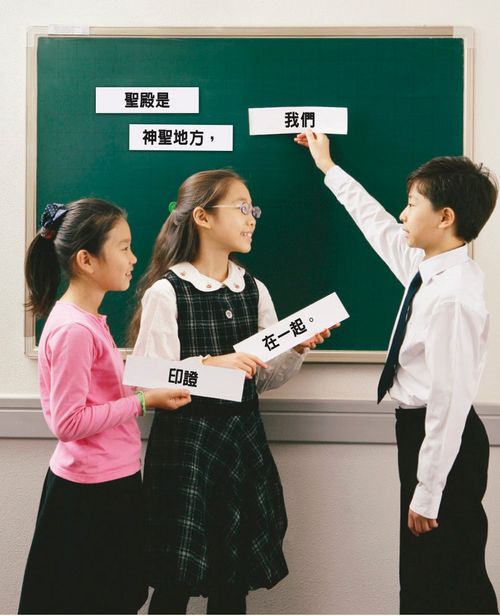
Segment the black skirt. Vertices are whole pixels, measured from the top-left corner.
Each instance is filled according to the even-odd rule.
[[[256,400],[255,407],[250,414],[227,417],[204,417],[165,412],[156,412],[146,454],[144,477],[146,512],[146,553],[149,584],[158,589],[180,584],[193,596],[200,595],[208,596],[213,589],[230,586],[244,592],[261,587],[270,588],[287,575],[288,571],[282,549],[282,544],[287,525],[281,482],[267,442]]]
[[[45,480],[32,544],[25,572],[19,608],[19,614],[135,614],[148,597],[143,566],[143,549],[144,529],[141,476],[139,472],[131,476],[112,481],[95,484],[80,484],[60,478],[49,469]]]

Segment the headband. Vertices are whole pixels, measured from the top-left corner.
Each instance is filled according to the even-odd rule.
[[[47,204],[41,217],[41,224],[40,235],[46,239],[54,239],[56,235],[58,227],[68,210],[63,204],[55,203]]]

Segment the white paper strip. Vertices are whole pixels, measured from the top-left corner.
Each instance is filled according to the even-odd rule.
[[[158,114],[171,113],[199,113],[199,87],[96,87],[96,113]]]
[[[186,151],[233,151],[233,125],[203,125],[131,124],[129,128],[129,150]]]
[[[240,370],[206,366],[198,362],[186,361],[178,362],[139,356],[129,356],[126,362],[123,383],[127,385],[148,388],[181,388],[189,390],[191,394],[199,396],[217,398],[234,401],[241,401],[245,378],[245,372]]]
[[[250,135],[284,134],[294,134],[309,128],[319,132],[333,134],[347,134],[347,127],[348,113],[346,107],[320,107],[316,106],[308,107],[285,107],[249,108],[249,129]]]
[[[327,328],[346,319],[349,315],[335,292],[293,314],[241,342],[233,346],[237,352],[243,352],[255,355],[265,362],[279,355]]]

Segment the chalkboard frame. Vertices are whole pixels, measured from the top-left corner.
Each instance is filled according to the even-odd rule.
[[[463,40],[464,48],[463,131],[463,154],[473,158],[473,82],[474,60],[474,34],[472,28],[447,26],[429,27],[343,27],[321,28],[176,28],[154,27],[135,28],[125,27],[49,26],[29,28],[27,35],[27,92],[26,115],[26,213],[25,239],[27,247],[36,233],[37,109],[37,49],[39,40],[44,37],[87,38],[117,37],[136,38],[268,38],[459,38]],[[336,362],[341,363],[381,363],[385,361],[386,351],[371,351],[319,350],[310,352],[305,360],[310,363]],[[26,312],[24,323],[25,353],[29,358],[36,359],[38,355],[34,317]],[[470,244],[470,253],[473,257],[473,244]],[[129,349],[121,349],[124,357]]]

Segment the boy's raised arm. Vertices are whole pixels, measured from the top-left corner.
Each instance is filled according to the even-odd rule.
[[[423,257],[423,251],[416,249],[410,249],[401,226],[392,215],[385,210],[360,184],[334,163],[330,153],[329,139],[325,134],[315,133],[309,129],[305,132],[300,134],[294,139],[296,143],[308,148],[317,167],[326,174],[325,183],[344,206],[372,247],[388,266],[401,283],[406,286],[413,275]]]
[[[328,136],[321,133],[314,133],[310,128],[305,132],[301,133],[294,138],[294,141],[300,145],[309,148],[312,157],[317,167],[326,175],[329,170],[335,165],[331,156]]]

